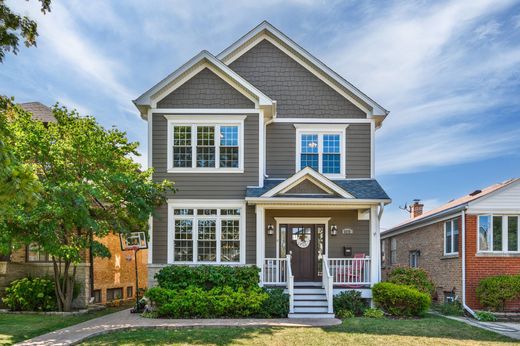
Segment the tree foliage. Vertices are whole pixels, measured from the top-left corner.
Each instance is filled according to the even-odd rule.
[[[33,20],[26,16],[22,16],[12,12],[10,8],[6,5],[4,0],[0,0],[0,62],[3,62],[6,52],[11,51],[17,55],[20,38],[23,38],[25,47],[36,46],[36,39],[38,35],[37,28],[37,23]],[[50,6],[51,0],[38,0],[41,4],[41,10],[44,14],[51,11]]]
[[[54,106],[53,114],[57,121],[46,125],[32,118],[30,114],[11,104],[13,119],[6,124],[13,139],[12,154],[36,173],[40,187],[30,207],[19,204],[14,213],[0,221],[0,238],[14,245],[37,243],[53,260],[58,308],[67,311],[71,309],[72,295],[77,264],[83,261],[90,246],[96,251],[95,255],[106,255],[108,251],[100,242],[91,243],[95,237],[102,238],[111,232],[122,233],[146,230],[149,218],[155,208],[164,203],[166,191],[173,190],[173,183],[166,181],[157,183],[152,180],[152,170],[141,171],[140,166],[131,159],[130,155],[139,155],[137,150],[138,143],[129,142],[125,133],[114,128],[108,130],[99,125],[93,117],[82,117],[75,111],[70,111],[63,107]]]

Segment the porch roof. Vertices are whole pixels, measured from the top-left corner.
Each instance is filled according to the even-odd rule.
[[[390,200],[390,198],[375,179],[342,179],[340,180],[332,180],[330,181],[350,194],[356,199],[369,200]],[[248,187],[246,193],[246,197],[252,198],[256,197],[260,197],[288,179],[264,179],[264,187]],[[328,196],[320,195],[309,195],[304,194],[297,196],[300,198],[325,198]],[[279,198],[283,196],[275,196],[274,198]]]

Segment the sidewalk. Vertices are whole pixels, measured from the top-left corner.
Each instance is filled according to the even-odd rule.
[[[158,319],[144,318],[136,314],[131,314],[128,310],[124,310],[97,318],[27,340],[15,345],[35,345],[39,346],[62,345],[75,345],[89,338],[118,330],[125,330],[137,328],[172,328],[203,327],[207,326],[216,327],[323,327],[341,324],[340,319]]]
[[[477,327],[491,331],[520,341],[520,323],[504,322],[481,322],[470,318],[464,317],[448,316],[444,316],[444,317],[462,322]]]

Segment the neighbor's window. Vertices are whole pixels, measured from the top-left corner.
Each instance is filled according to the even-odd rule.
[[[387,245],[386,239],[385,239],[381,241],[381,266],[384,267],[386,263],[386,243]]]
[[[519,252],[519,239],[518,235],[519,229],[518,215],[480,215],[478,218],[478,248],[480,252]]]
[[[306,132],[298,132],[298,148],[299,150],[297,159],[298,169],[302,169],[306,167],[310,167],[319,172],[328,175],[335,175],[337,176],[344,175],[344,169],[342,163],[344,160],[343,132],[326,132],[312,131]]]
[[[123,288],[110,288],[106,290],[107,300],[107,302],[111,302],[111,301],[123,299]]]
[[[207,171],[224,170],[237,171],[241,170],[243,153],[241,130],[243,126],[242,122],[227,124],[188,124],[184,123],[172,121],[169,124],[170,147],[168,152],[169,170],[176,171]]]
[[[420,252],[417,250],[413,250],[415,251],[410,251],[409,256],[409,266],[413,268],[417,268],[419,264],[419,260]]]
[[[241,223],[240,216],[242,212],[241,208],[235,208],[217,209],[213,208],[205,209],[201,208],[197,209],[175,208],[173,211],[173,223],[174,227],[173,234],[173,262],[210,262],[219,263],[228,262],[235,263],[240,262],[241,242]]]
[[[42,248],[36,243],[32,243],[27,246],[26,250],[26,254],[27,262],[49,262],[50,258],[48,254],[42,250]]]
[[[133,286],[129,286],[126,288],[127,298],[132,298],[133,296]]]
[[[395,238],[392,238],[391,241],[391,259],[390,257],[391,264],[396,264],[397,262],[397,242]]]
[[[459,227],[458,218],[453,220],[449,220],[444,223],[444,255],[451,255],[458,254],[459,232]]]

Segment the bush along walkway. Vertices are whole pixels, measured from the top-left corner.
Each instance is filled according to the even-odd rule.
[[[160,319],[146,318],[136,314],[131,314],[129,309],[94,319],[66,328],[59,330],[30,339],[16,345],[37,345],[41,346],[60,345],[72,345],[77,344],[89,338],[115,331],[122,330],[128,330],[138,328],[175,328],[198,327],[208,326],[209,327],[324,327],[338,325],[342,322],[337,319]]]

